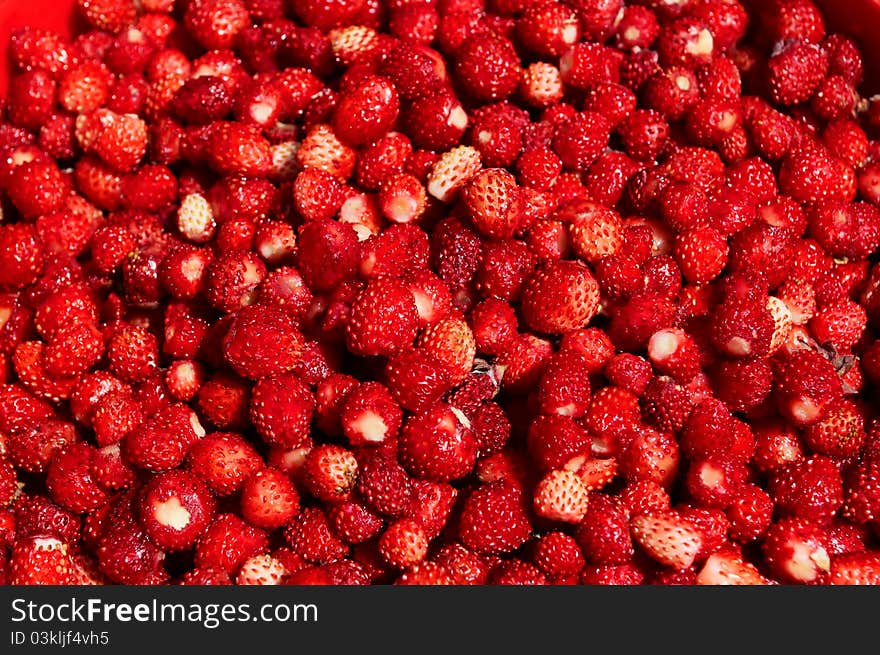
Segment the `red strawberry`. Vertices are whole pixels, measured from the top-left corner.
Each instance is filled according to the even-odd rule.
[[[825,456],[815,456],[804,461],[786,465],[775,472],[770,481],[769,491],[779,510],[789,515],[819,522],[828,522],[843,504],[843,485],[837,465]]]
[[[366,355],[388,355],[409,347],[415,338],[418,325],[418,313],[412,294],[400,281],[388,277],[373,279],[355,301],[347,327],[347,339],[350,349],[357,354]]]
[[[42,536],[20,539],[13,547],[9,563],[9,583],[13,585],[68,585],[74,583],[74,569],[67,545],[56,538]]]
[[[523,294],[522,306],[524,317],[528,325],[537,331],[554,334],[558,334],[586,326],[598,309],[599,295],[598,283],[587,268],[571,262],[559,262],[546,265],[540,269],[527,281]]]
[[[483,102],[502,99],[511,95],[519,83],[520,71],[519,59],[510,41],[497,35],[480,34],[467,39],[457,51],[455,68],[458,79],[465,91],[476,100]]]
[[[400,569],[404,569],[419,563],[426,557],[428,548],[428,540],[420,524],[412,519],[404,518],[391,524],[379,538],[378,545],[379,551],[384,561],[390,566]]]
[[[273,529],[287,524],[299,511],[299,495],[286,473],[276,468],[265,468],[255,472],[243,483],[241,490],[241,514],[250,524],[260,528]]]
[[[697,575],[697,584],[704,585],[764,585],[769,583],[751,563],[744,561],[739,553],[732,549],[719,551],[709,557]]]
[[[268,545],[268,539],[263,531],[249,525],[233,514],[217,514],[197,543],[195,551],[195,565],[200,568],[216,567],[230,574],[238,570],[241,565],[251,557],[265,551]]]
[[[676,515],[642,515],[634,517],[630,522],[633,538],[649,556],[661,564],[681,570],[690,566],[702,547],[702,540],[698,531],[687,521]]]
[[[831,563],[828,553],[824,545],[825,533],[818,525],[797,519],[782,519],[770,526],[765,536],[762,547],[765,560],[773,574],[783,581],[790,583],[807,583],[818,581],[823,574],[829,570]]]
[[[532,530],[525,511],[523,498],[519,491],[501,482],[496,482],[481,486],[473,491],[465,501],[460,519],[459,533],[463,543],[477,552],[488,554],[501,554],[513,551],[525,542]]]
[[[366,456],[359,461],[359,474],[357,484],[357,490],[364,499],[369,507],[379,513],[388,516],[401,515],[410,504],[413,492],[412,481],[402,467],[395,461],[378,454]]]
[[[354,455],[349,451],[338,446],[328,444],[316,446],[306,456],[303,468],[303,479],[306,486],[312,495],[321,500],[328,502],[335,502],[348,499],[355,485],[358,464]]]
[[[875,585],[880,583],[880,558],[872,552],[843,554],[833,558],[827,580],[828,584],[837,585]]]
[[[410,417],[405,423],[401,432],[398,445],[400,462],[416,477],[438,481],[447,481],[462,477],[472,470],[477,457],[477,444],[468,420],[459,410],[444,404],[437,404],[424,412]]]
[[[570,523],[579,523],[584,515],[588,506],[589,492],[576,472],[565,470],[552,470],[545,475],[535,488],[533,498],[533,503],[535,511],[538,515],[548,519]]]
[[[285,537],[295,551],[307,560],[316,564],[324,564],[343,558],[348,551],[348,547],[334,534],[325,514],[319,507],[307,507],[285,528]]]

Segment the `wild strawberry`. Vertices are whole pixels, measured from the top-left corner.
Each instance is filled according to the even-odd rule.
[[[343,558],[348,551],[348,547],[340,541],[332,531],[325,514],[320,508],[310,507],[305,509],[285,528],[285,537],[295,551],[309,561],[318,564],[328,563]]]
[[[632,558],[633,548],[629,526],[629,517],[627,511],[617,499],[603,494],[591,494],[585,514],[577,529],[575,537],[588,560],[600,565],[613,565],[626,563]]]
[[[852,553],[837,556],[832,558],[827,583],[833,585],[875,585],[880,579],[880,562],[875,554],[870,552]]]
[[[775,381],[777,402],[783,415],[797,425],[804,426],[814,423],[821,418],[823,407],[841,394],[841,381],[830,362],[818,353],[810,351],[799,351],[781,362],[776,372]]]
[[[0,289],[7,291],[16,291],[34,282],[42,272],[44,265],[44,249],[38,238],[37,232],[32,225],[20,224],[12,224],[0,227],[0,271]]]
[[[732,549],[724,549],[710,556],[706,561],[697,575],[696,583],[700,585],[764,585],[769,583],[752,563],[746,562],[738,552]]]
[[[79,0],[78,5],[81,13],[90,26],[96,29],[103,30],[113,33],[119,32],[137,19],[137,12],[135,3],[124,0]]]
[[[680,66],[693,70],[704,64],[710,63],[717,49],[713,36],[708,25],[699,18],[695,16],[680,18],[665,25],[661,29],[657,40],[656,47],[662,66]]]
[[[349,346],[353,352],[363,355],[387,355],[410,347],[416,335],[418,316],[416,305],[412,295],[401,282],[390,278],[377,278],[369,283],[366,288],[355,301],[347,328],[347,338]]]
[[[224,340],[224,353],[227,360],[239,374],[252,379],[257,379],[287,372],[295,366],[302,354],[304,347],[302,335],[294,328],[279,310],[273,308],[260,306],[251,306],[242,309],[237,313]]]
[[[173,404],[162,408],[153,416],[125,436],[121,443],[123,452],[127,462],[138,468],[151,471],[162,471],[176,468],[183,460],[189,446],[200,437],[204,436],[204,431],[195,414],[187,406],[180,404]]]
[[[388,386],[401,406],[411,411],[419,412],[438,401],[452,386],[445,365],[432,354],[422,349],[418,349],[397,355],[390,359],[385,371]]]
[[[546,474],[534,489],[533,503],[536,513],[540,516],[553,520],[571,523],[579,523],[583,517],[588,504],[589,492],[576,473],[566,470],[554,470]]]
[[[250,524],[260,528],[273,529],[287,524],[299,511],[299,496],[289,477],[281,470],[274,468],[267,468],[255,471],[241,486],[241,510],[243,518]]]
[[[501,554],[513,551],[521,545],[529,536],[531,529],[520,492],[500,482],[484,485],[474,490],[465,501],[460,519],[459,534],[464,544],[479,553],[492,554]]]
[[[557,334],[586,326],[598,309],[598,285],[588,268],[569,262],[558,262],[546,265],[538,271],[527,281],[523,294],[522,306],[525,320],[530,327],[542,332]]]
[[[672,483],[677,473],[680,460],[680,450],[677,443],[668,434],[647,428],[642,428],[628,435],[624,435],[623,451],[619,460],[622,474],[628,479],[633,480],[646,479],[667,487]],[[631,436],[631,441],[626,442]]]
[[[824,545],[825,535],[821,527],[815,524],[797,519],[782,519],[770,526],[763,540],[762,547],[764,558],[773,574],[783,581],[790,583],[810,583],[818,580],[822,574],[830,569],[830,557]]]
[[[187,453],[187,467],[205,482],[216,495],[223,496],[233,493],[239,489],[243,483],[260,465],[259,456],[252,446],[242,436],[232,433],[212,433],[193,443]]]
[[[21,383],[29,390],[38,396],[55,402],[69,398],[75,387],[75,376],[61,376],[50,374],[45,368],[43,353],[45,347],[42,341],[24,341],[16,347],[12,359],[13,368]]]
[[[397,462],[379,454],[369,454],[359,461],[359,472],[357,484],[357,489],[369,507],[380,514],[387,516],[396,516],[402,514],[410,504],[413,492],[412,481],[404,470]]]
[[[681,570],[690,566],[701,549],[702,540],[698,531],[687,521],[678,516],[671,514],[669,515],[642,515],[634,517],[630,523],[634,539],[645,552],[653,559],[664,565]]]
[[[567,120],[558,127],[552,141],[553,149],[563,162],[566,167],[572,170],[585,170],[596,160],[606,146],[611,129],[611,125],[603,115],[593,112],[585,111],[576,114]]]
[[[775,471],[770,483],[770,490],[778,509],[788,515],[824,523],[828,521],[840,508],[843,503],[843,485],[837,465],[827,457],[818,455],[804,461],[787,465]]]
[[[92,478],[90,469],[96,450],[88,444],[78,443],[65,446],[56,451],[49,462],[46,472],[46,480],[47,488],[53,500],[61,506],[72,511],[81,512],[91,511],[106,503],[108,499],[105,491],[98,486]]]
[[[186,549],[193,545],[211,521],[214,511],[214,499],[210,492],[199,479],[190,473],[179,471],[171,471],[154,476],[142,490],[138,503],[139,514],[141,523],[153,542],[166,551]]]
[[[73,562],[67,545],[54,537],[36,536],[18,540],[11,551],[9,565],[9,585],[65,585],[73,584],[74,579]]]
[[[476,460],[477,446],[469,421],[454,408],[439,403],[422,413],[412,416],[406,421],[400,434],[398,449],[401,462],[409,472],[420,478],[438,481],[456,480],[471,471]]]
[[[217,515],[197,542],[195,550],[195,565],[201,568],[216,567],[230,574],[236,571],[251,557],[265,551],[268,545],[268,539],[263,531],[249,525],[233,514],[223,513]]]
[[[403,518],[397,521],[389,526],[379,538],[378,547],[383,560],[389,565],[395,568],[404,569],[421,562],[427,554],[428,546],[428,541],[422,528],[415,520]]]
[[[300,446],[307,437],[315,405],[314,395],[306,384],[292,372],[284,375],[260,379],[253,387],[250,401],[249,414],[254,427],[268,444],[292,447]]]

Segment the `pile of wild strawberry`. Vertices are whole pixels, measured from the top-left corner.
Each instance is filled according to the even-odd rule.
[[[27,26],[12,34],[10,54],[14,67],[0,132],[0,579],[12,583],[224,584],[880,583],[880,426],[871,403],[880,375],[880,344],[870,333],[880,314],[880,149],[880,104],[859,97],[864,62],[852,40],[827,31],[811,0],[773,0],[752,16],[735,0],[239,0],[80,0],[86,30],[72,41]]]

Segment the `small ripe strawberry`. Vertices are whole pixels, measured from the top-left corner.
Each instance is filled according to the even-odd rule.
[[[526,323],[532,328],[538,331],[553,334],[559,334],[586,326],[598,310],[599,296],[599,286],[587,267],[571,262],[553,262],[541,267],[527,282],[523,291],[522,310]]]
[[[363,505],[352,501],[344,501],[332,505],[327,513],[333,528],[343,541],[350,544],[357,544],[368,540],[378,535],[382,529],[384,524],[381,518]]]
[[[843,511],[844,516],[853,522],[859,524],[874,520],[880,510],[880,460],[873,451],[867,450],[856,464],[846,472],[844,492],[845,496]]]
[[[714,310],[712,322],[712,343],[721,353],[731,357],[742,358],[750,358],[759,357],[769,352],[775,322],[766,307],[766,303],[748,298],[732,298],[727,299]]]
[[[340,417],[340,421],[343,432],[354,447],[396,443],[397,435],[401,425],[403,413],[400,406],[386,387],[376,381],[369,381],[361,384],[351,390],[343,402]]]
[[[68,376],[64,377],[51,374],[45,369],[43,354],[45,347],[42,341],[25,341],[18,344],[11,358],[14,370],[22,385],[37,396],[56,402],[69,398],[76,385],[76,376]]]
[[[551,520],[569,523],[579,523],[583,518],[589,502],[589,492],[577,474],[568,470],[552,470],[545,475],[535,488],[533,498],[533,503],[535,511],[538,515]]]
[[[54,162],[43,160],[33,160],[16,166],[12,172],[10,182],[7,188],[7,193],[14,206],[27,219],[35,219],[41,215],[48,214],[62,209],[65,198],[69,190],[69,181],[63,176]]]
[[[235,0],[231,2],[221,2],[217,0],[196,0],[188,5],[183,20],[189,34],[206,50],[216,50],[229,48],[233,45],[236,35],[248,25],[249,15],[245,5]]]
[[[388,79],[377,76],[364,76],[352,87],[348,88],[342,93],[334,113],[333,128],[336,135],[343,141],[351,145],[365,145],[373,142],[385,134],[394,124],[397,118],[399,107],[399,98],[395,87]]]
[[[106,492],[98,486],[91,476],[91,465],[96,453],[94,447],[84,443],[72,443],[57,450],[53,455],[46,470],[46,485],[52,499],[61,506],[71,511],[82,512],[91,511],[106,503],[108,499]]]
[[[650,428],[644,427],[619,436],[622,447],[622,452],[619,460],[621,473],[630,481],[648,480],[668,488],[676,478],[681,457],[678,444],[668,433],[656,431]]]
[[[34,282],[42,272],[44,267],[44,249],[33,226],[25,224],[11,224],[0,227],[0,271],[0,288],[4,291],[17,291]]]
[[[650,557],[661,564],[682,570],[692,565],[702,546],[702,540],[700,534],[689,522],[674,514],[666,515],[643,515],[632,517],[630,524],[633,538]]]
[[[850,166],[819,146],[810,146],[791,151],[783,160],[779,173],[779,185],[782,192],[801,202],[814,203],[837,201],[850,201],[854,195],[856,183],[854,173]]]
[[[792,105],[809,99],[823,81],[828,67],[828,55],[819,45],[796,41],[782,47],[777,53],[771,56],[767,64],[769,72],[768,82],[773,100],[781,105]]]
[[[866,312],[862,306],[849,299],[845,299],[825,305],[809,321],[809,328],[815,339],[821,344],[828,344],[840,351],[847,351],[861,339],[867,322]]]
[[[607,144],[611,129],[611,125],[604,116],[595,112],[585,111],[576,114],[568,119],[557,128],[552,141],[552,148],[561,159],[566,168],[577,171],[587,169],[599,156]]]
[[[415,479],[413,483],[413,492],[410,504],[403,514],[421,525],[428,539],[435,539],[446,526],[457,500],[458,490],[447,483],[441,483]]]
[[[477,455],[477,444],[469,421],[456,409],[444,404],[437,404],[422,413],[411,416],[404,424],[400,434],[398,447],[400,461],[409,472],[419,478],[437,481],[448,481],[463,477],[473,469]]]
[[[762,576],[756,567],[743,559],[740,553],[733,549],[725,549],[711,555],[706,561],[697,575],[696,581],[698,585],[763,585],[770,584],[768,580]]]
[[[525,542],[532,530],[524,506],[524,500],[519,491],[501,482],[495,482],[481,486],[473,491],[465,501],[460,519],[459,534],[464,545],[479,553],[490,554],[501,554],[513,551]]]
[[[833,458],[846,459],[856,456],[861,452],[866,440],[864,417],[858,406],[850,400],[841,399],[833,402],[826,407],[819,421],[807,427],[803,433],[804,442],[809,449],[817,454],[826,455]]]
[[[34,537],[47,537],[56,538],[70,547],[75,547],[80,537],[81,523],[77,514],[65,510],[44,496],[21,494],[14,500],[10,509],[14,515],[14,526],[16,538],[20,541]]]
[[[831,563],[829,555],[824,545],[826,532],[819,526],[802,519],[782,519],[770,526],[763,540],[762,549],[765,561],[773,574],[783,582],[807,584],[818,581],[822,575],[830,569]]]
[[[409,352],[402,353],[390,358],[385,370],[385,375],[388,386],[395,398],[405,409],[415,412],[420,412],[436,402],[453,386],[446,371],[446,367],[431,353],[420,348]]]
[[[623,564],[631,560],[633,553],[633,546],[630,533],[628,512],[620,501],[613,497],[602,494],[591,494],[585,514],[576,531],[575,538],[589,561],[601,565],[614,565]]]
[[[675,256],[685,278],[690,282],[696,284],[701,284],[709,282],[717,277],[723,270],[727,262],[728,250],[726,240],[715,230],[711,228],[698,228],[681,233],[676,237],[675,246]]]
[[[429,561],[423,561],[406,570],[395,582],[396,585],[417,585],[421,586],[430,585],[452,585],[456,583],[443,566],[435,562]]]
[[[137,468],[155,472],[173,469],[181,464],[190,445],[206,434],[195,414],[188,406],[181,404],[170,404],[161,408],[149,419],[130,432],[123,438],[121,445],[126,461]]]
[[[665,329],[654,333],[648,341],[647,350],[648,357],[660,373],[670,375],[683,384],[689,382],[700,370],[703,359],[703,355],[700,348],[692,337],[681,329]]]
[[[880,558],[873,552],[842,554],[832,558],[826,584],[835,585],[876,585],[880,580]]]
[[[170,471],[151,478],[141,491],[138,506],[141,525],[154,543],[165,551],[181,550],[190,548],[204,531],[213,518],[215,504],[214,497],[203,483],[191,473],[183,471]]]
[[[113,33],[117,33],[136,21],[137,9],[135,3],[128,0],[79,0],[78,7],[83,17],[92,28]]]
[[[224,354],[227,360],[238,373],[252,380],[284,373],[290,370],[297,364],[304,350],[303,337],[280,310],[267,306],[254,305],[242,309],[237,312],[224,341]]]
[[[310,493],[317,498],[326,502],[335,502],[348,499],[354,487],[357,476],[357,461],[355,457],[350,451],[335,445],[319,445],[311,450],[306,456],[303,468],[303,480]]]
[[[67,545],[56,538],[44,536],[37,536],[19,539],[12,549],[9,561],[9,585],[68,585],[74,583],[74,567]]]
[[[830,459],[819,454],[809,459],[787,465],[775,471],[770,481],[769,491],[775,502],[778,510],[788,515],[824,523],[829,521],[842,505],[844,500],[843,484],[838,466]]]
[[[285,525],[299,513],[299,496],[288,475],[277,468],[266,468],[258,470],[245,480],[241,488],[241,507],[242,517],[250,524],[257,527],[271,530]]]
[[[564,469],[576,472],[589,454],[591,442],[590,434],[571,418],[561,415],[543,415],[535,418],[529,428],[527,442],[529,454],[540,470],[546,472],[556,469]]]
[[[664,66],[681,66],[691,70],[695,70],[705,64],[709,64],[719,48],[714,41],[713,34],[706,23],[700,18],[696,16],[687,16],[675,20],[662,26],[655,46],[659,56],[660,63]]]
[[[369,507],[380,514],[387,516],[396,516],[402,514],[410,504],[413,492],[412,482],[404,469],[395,461],[379,454],[367,456],[359,460],[359,474],[357,484],[357,490]]]
[[[259,455],[250,443],[239,435],[232,433],[212,433],[193,443],[187,453],[187,467],[205,482],[216,495],[225,496],[236,492],[248,477],[260,467]]]
[[[426,558],[428,547],[428,540],[420,524],[412,519],[403,518],[390,525],[379,538],[378,545],[379,551],[384,561],[391,566],[398,569],[405,569],[415,565]]]
[[[775,394],[781,413],[797,426],[807,426],[820,419],[824,407],[842,394],[842,383],[833,366],[827,359],[818,353],[803,349],[791,355],[781,362],[775,373]]]
[[[373,279],[354,302],[346,329],[348,346],[354,353],[362,355],[388,355],[410,347],[415,338],[418,326],[418,313],[413,296],[400,281],[386,277]]]
[[[324,511],[316,507],[307,507],[284,529],[285,538],[291,545],[294,551],[310,562],[317,564],[323,564],[342,559],[348,551],[348,547],[334,534]]]
[[[253,386],[249,408],[250,418],[258,433],[268,444],[288,447],[297,447],[307,439],[315,405],[314,395],[308,386],[294,372],[283,375],[261,379]]]
[[[251,557],[265,552],[268,546],[267,535],[261,530],[251,526],[233,514],[222,513],[217,515],[197,542],[195,550],[195,565],[200,568],[218,568],[230,575],[236,571]]]
[[[520,72],[519,59],[509,40],[497,35],[475,35],[465,41],[457,51],[455,70],[459,81],[466,92],[476,100],[484,102],[503,99],[511,95],[516,89],[519,82]]]

